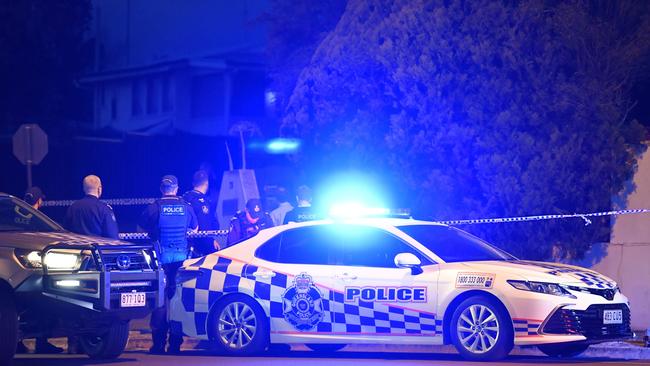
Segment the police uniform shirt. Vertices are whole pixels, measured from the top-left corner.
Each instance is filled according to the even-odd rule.
[[[250,222],[247,213],[244,209],[244,211],[238,211],[231,220],[227,240],[227,244],[230,245],[234,243],[256,235],[260,230],[273,227],[273,222],[269,214],[265,212],[260,213],[257,219]]]
[[[208,197],[204,194],[196,190],[186,192],[183,196],[183,199],[192,207],[197,219],[199,230],[215,230],[218,226],[217,221],[215,216],[211,209],[211,203]]]
[[[162,198],[149,205],[142,214],[138,222],[138,226],[145,230],[153,240],[158,240],[159,236],[159,229],[160,209],[161,201],[165,201],[168,200],[175,203],[180,203],[186,206],[186,211],[188,214],[186,217],[188,229],[194,229],[198,227],[197,219],[191,206],[180,197],[174,196],[163,196]]]
[[[85,235],[91,235],[117,239],[118,237],[118,228],[113,210],[109,205],[99,200],[96,196],[90,195],[86,195],[85,197],[75,202],[68,208],[64,223],[64,227],[73,232]]]
[[[301,222],[315,220],[317,219],[317,217],[313,210],[312,206],[304,206],[302,207],[297,207],[290,211],[285,215],[284,224],[287,224],[291,222]]]

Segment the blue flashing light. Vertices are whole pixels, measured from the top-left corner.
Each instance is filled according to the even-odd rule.
[[[277,138],[271,140],[266,144],[265,149],[268,153],[275,154],[283,154],[294,153],[299,149],[300,145],[300,140],[296,139]]]

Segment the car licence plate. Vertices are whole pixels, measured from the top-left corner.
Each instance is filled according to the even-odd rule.
[[[622,310],[618,309],[620,310],[604,310],[603,315],[603,324],[622,324],[623,322]]]
[[[133,292],[129,293],[121,293],[121,299],[120,303],[121,307],[142,307],[146,305],[146,294],[141,292]]]

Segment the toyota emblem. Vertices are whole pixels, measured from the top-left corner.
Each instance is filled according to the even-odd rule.
[[[118,268],[122,270],[128,270],[131,264],[131,260],[129,256],[127,255],[121,255],[117,257],[116,262]]]

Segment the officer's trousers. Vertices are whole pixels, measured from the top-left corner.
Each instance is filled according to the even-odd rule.
[[[176,274],[183,262],[174,262],[167,264],[163,264],[162,267],[165,274],[166,281],[165,294],[165,301],[163,306],[154,310],[151,315],[150,325],[152,330],[152,340],[153,342],[152,351],[164,352],[167,341],[167,334],[169,333],[169,346],[171,350],[178,350],[183,341],[182,335],[175,335],[169,332],[168,313],[169,309],[169,300],[173,297],[176,287]]]

